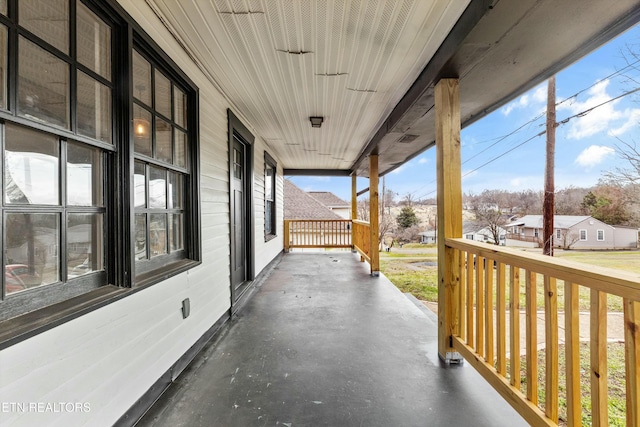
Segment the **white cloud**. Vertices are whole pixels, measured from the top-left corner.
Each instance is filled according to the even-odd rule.
[[[507,117],[513,110],[520,109],[524,109],[531,106],[538,110],[538,104],[546,103],[547,93],[547,88],[545,83],[532,89],[520,97],[509,103],[500,110]]]
[[[398,174],[404,171],[405,167],[405,165],[403,165],[395,169],[390,173],[392,174]]]
[[[604,161],[607,156],[613,155],[616,152],[613,148],[605,146],[591,145],[591,146],[582,151],[576,159],[575,162],[579,165],[589,168],[594,166]]]
[[[640,109],[616,109],[620,100],[612,101],[613,96],[606,92],[610,82],[608,79],[599,82],[587,91],[588,98],[583,101],[574,101],[561,104],[558,108],[559,111],[566,110],[572,115],[578,114],[594,108],[583,116],[572,118],[569,123],[569,127],[566,138],[579,140],[596,134],[602,132],[606,132],[613,136],[619,136],[637,125],[640,115]],[[558,117],[559,121],[563,118]]]
[[[428,163],[429,160],[428,159],[423,157],[424,158],[420,158],[418,162],[420,164],[424,164]]]

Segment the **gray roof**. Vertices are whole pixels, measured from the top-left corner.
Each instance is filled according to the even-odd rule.
[[[587,219],[592,218],[591,216],[580,216],[558,215],[554,215],[554,223],[553,227],[556,229],[567,229]],[[505,225],[505,227],[520,226],[527,228],[543,228],[543,215],[526,215],[521,218],[509,224]],[[594,219],[592,220],[599,221]]]
[[[308,191],[307,193],[317,200],[323,204],[328,207],[335,208],[349,208],[351,204],[343,200],[334,194],[330,192],[320,191]]]
[[[289,180],[285,178],[284,183],[284,219],[343,219],[322,203],[298,187]]]

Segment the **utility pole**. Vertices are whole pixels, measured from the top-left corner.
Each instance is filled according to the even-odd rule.
[[[547,115],[546,116],[546,160],[543,207],[543,254],[553,256],[553,231],[554,209],[554,192],[555,144],[556,114],[556,88],[555,75],[548,79]]]

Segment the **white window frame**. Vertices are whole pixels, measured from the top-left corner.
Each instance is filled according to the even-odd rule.
[[[605,241],[605,230],[603,229],[598,229],[597,232],[597,241]]]
[[[580,241],[586,241],[588,240],[588,236],[587,231],[586,229],[580,229],[579,232]],[[584,239],[583,236],[583,232],[584,234]]]

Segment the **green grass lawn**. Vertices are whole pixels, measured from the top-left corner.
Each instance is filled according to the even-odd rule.
[[[420,263],[437,262],[437,254],[432,245],[410,244],[405,244],[402,249],[394,247],[391,252],[381,252],[380,256],[381,264],[381,270],[401,291],[410,293],[419,299],[433,302],[437,301],[437,265],[424,265]],[[576,261],[587,264],[588,268],[599,267],[606,267],[634,273],[640,274],[640,251],[609,251],[605,252],[587,251],[559,251],[555,257]],[[590,289],[583,287],[579,287],[579,297],[580,311],[588,310],[590,303]],[[544,295],[543,276],[537,275],[537,301],[538,309],[544,309]],[[607,302],[610,311],[622,311],[622,299],[610,295]],[[564,310],[564,281],[557,281],[559,310]],[[524,283],[524,272],[521,272],[521,293],[520,302],[522,308],[525,304]],[[509,271],[507,267],[507,276]]]

